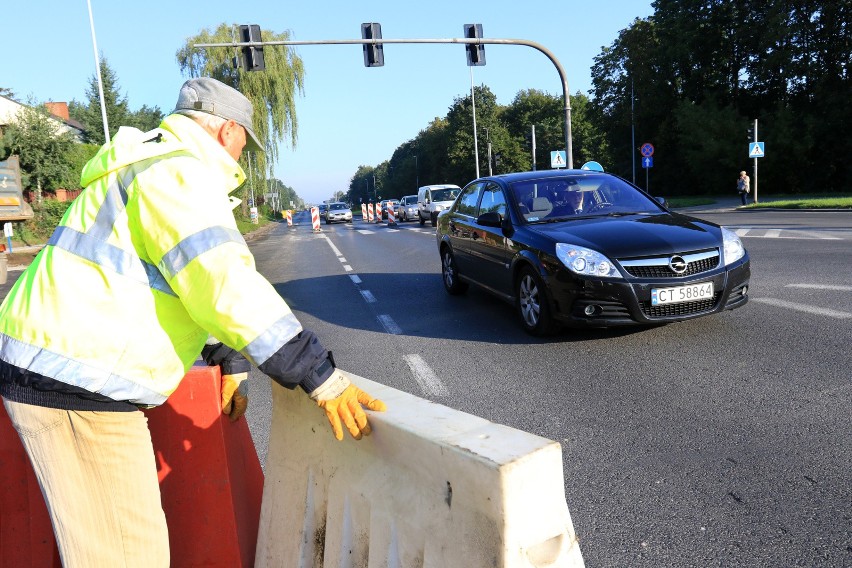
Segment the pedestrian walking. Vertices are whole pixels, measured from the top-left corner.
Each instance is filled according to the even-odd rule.
[[[741,198],[742,205],[747,205],[747,198],[750,192],[750,179],[745,171],[741,171],[738,178],[736,183],[737,191]]]

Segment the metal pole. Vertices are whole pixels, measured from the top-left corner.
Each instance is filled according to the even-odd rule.
[[[110,142],[110,137],[105,102],[98,51],[97,47],[95,31],[91,6],[91,1],[87,0],[90,23],[93,45],[96,67],[96,73],[98,81],[98,86],[104,133],[106,143]]]
[[[475,177],[480,178],[479,168],[478,147],[476,119],[475,101],[472,70],[472,65],[469,68],[470,74],[471,94],[473,121],[473,133],[475,156]]]
[[[636,185],[636,154],[635,135],[634,112],[634,86],[633,79],[631,76],[631,145],[633,184]]]
[[[229,47],[259,47],[275,45],[341,45],[350,44],[357,45],[382,44],[449,43],[477,45],[483,44],[502,45],[524,45],[536,49],[549,58],[556,68],[562,85],[564,106],[564,130],[568,169],[573,167],[573,152],[570,102],[568,84],[563,67],[556,57],[546,48],[542,45],[532,41],[520,39],[466,38],[449,38],[445,39],[385,39],[325,40],[292,41],[288,40],[258,42],[193,44],[194,48]]]
[[[756,156],[754,159],[754,198],[753,196],[754,203],[758,203],[758,194],[757,196],[758,188],[758,159]],[[759,139],[758,134],[758,119],[754,119],[754,141],[756,145]]]
[[[536,146],[535,127],[534,123],[531,128],[532,134],[531,140],[532,160],[532,170],[536,172]]]

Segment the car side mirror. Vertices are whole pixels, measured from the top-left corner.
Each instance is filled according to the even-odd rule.
[[[669,206],[668,205],[665,198],[663,197],[655,197],[654,199],[662,206],[667,208]]]
[[[481,214],[477,219],[476,223],[483,226],[496,227],[501,227],[503,219],[501,214],[497,212],[492,211]]]

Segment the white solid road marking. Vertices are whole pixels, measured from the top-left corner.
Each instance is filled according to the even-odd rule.
[[[402,333],[402,329],[397,325],[390,315],[380,315],[376,317],[388,333],[394,335],[398,335]]]
[[[767,304],[787,309],[818,315],[830,317],[838,319],[845,319],[852,318],[852,313],[845,312],[824,308],[799,304],[778,299],[772,298],[751,298],[751,301]]]
[[[415,380],[426,395],[435,396],[445,396],[449,393],[447,389],[434,372],[418,354],[411,355],[405,355],[404,359],[413,373]]]

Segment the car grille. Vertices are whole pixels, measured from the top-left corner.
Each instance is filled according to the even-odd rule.
[[[639,278],[680,278],[703,273],[714,269],[719,266],[720,256],[718,249],[710,249],[710,250],[640,259],[620,259],[619,263],[631,276]],[[681,256],[686,263],[686,271],[679,273],[674,271],[670,265],[672,257]]]
[[[700,313],[712,310],[719,300],[722,292],[718,292],[711,298],[690,302],[686,302],[653,306],[650,301],[646,301],[640,302],[640,308],[645,316],[651,318],[662,318],[691,315]]]

